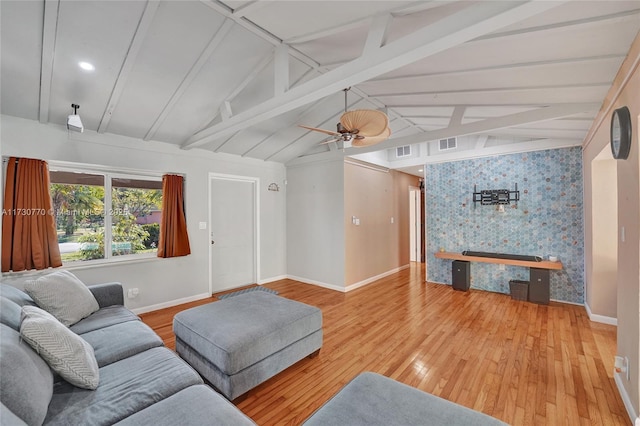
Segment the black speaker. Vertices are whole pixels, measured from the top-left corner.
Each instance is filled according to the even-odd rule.
[[[531,302],[541,304],[549,304],[550,298],[550,272],[548,269],[530,268],[530,281],[528,299]]]
[[[454,260],[452,263],[452,285],[454,290],[468,291],[470,287],[470,262],[464,261]]]

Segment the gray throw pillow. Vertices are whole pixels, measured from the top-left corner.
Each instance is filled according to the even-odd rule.
[[[53,392],[53,375],[48,365],[28,344],[20,339],[20,333],[3,324],[0,324],[0,382],[1,386],[0,401],[4,407],[29,425],[41,425],[45,419]],[[10,424],[10,416],[6,416],[3,408],[0,412],[0,424]]]
[[[61,270],[53,273],[42,276],[35,280],[26,281],[24,286],[26,291],[34,300],[38,306],[50,313],[66,326],[71,326],[99,309],[99,305],[90,290],[73,274],[65,270]]]
[[[37,307],[23,306],[22,311],[22,318],[20,333],[22,337],[49,365],[55,371],[64,379],[77,387],[94,390],[99,385],[99,369],[92,346],[62,324],[52,315]]]

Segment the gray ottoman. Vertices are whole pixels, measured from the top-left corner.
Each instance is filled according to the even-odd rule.
[[[506,424],[492,417],[446,400],[375,373],[365,372],[356,377],[304,422],[303,426],[345,425],[354,426],[413,426],[422,425],[445,426],[506,426]]]
[[[307,356],[316,355],[322,345],[322,314],[320,309],[268,293],[255,291],[235,296],[180,312],[174,318],[173,326],[176,339],[176,352],[229,400],[233,400]]]

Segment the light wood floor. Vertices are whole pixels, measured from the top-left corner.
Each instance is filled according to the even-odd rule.
[[[305,359],[249,392],[247,397],[237,407],[260,425],[298,425],[361,371],[374,371],[420,389],[493,416],[513,425],[537,424],[556,425],[630,425],[629,420],[612,376],[616,342],[616,327],[590,322],[584,307],[557,303],[546,306],[511,300],[510,296],[482,291],[458,292],[447,286],[424,282],[424,266],[414,263],[410,268],[346,294],[290,280],[282,280],[266,285],[286,297],[319,307],[323,312],[324,344],[318,357]],[[144,321],[157,331],[169,348],[174,348],[175,339],[172,330],[172,317],[180,310],[217,300],[212,298],[142,315]]]

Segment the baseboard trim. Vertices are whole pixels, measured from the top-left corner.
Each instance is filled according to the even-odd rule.
[[[593,314],[588,304],[586,302],[584,305],[588,315],[589,319],[594,322],[602,323],[617,326],[617,318],[614,318],[596,314]]]
[[[195,301],[211,297],[210,293],[204,293],[196,295],[187,297],[173,300],[157,304],[151,305],[144,307],[131,309],[131,311],[137,315],[175,306],[178,305]]]
[[[410,264],[407,264],[375,276],[350,285],[345,288],[346,292],[348,292],[364,286],[383,278],[398,272],[405,269],[409,268]]]
[[[304,283],[314,285],[325,288],[341,292],[346,292],[345,288],[335,285],[322,282],[301,277],[292,275],[288,275],[286,278]]]
[[[257,283],[257,284],[261,285],[289,278],[289,276],[285,275],[279,275],[281,276],[277,276],[259,280]]]
[[[613,375],[619,393],[622,399],[632,424],[635,424],[636,426],[640,425],[640,418],[635,411],[632,403],[630,397],[626,391],[623,384],[623,378],[621,374],[614,370]]]

